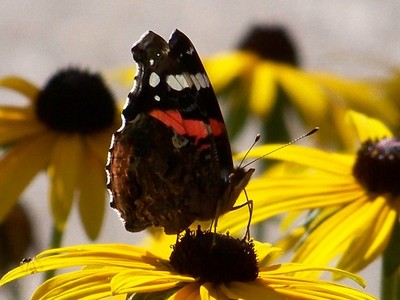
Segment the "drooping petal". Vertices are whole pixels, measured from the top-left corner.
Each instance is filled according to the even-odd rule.
[[[51,163],[48,171],[51,183],[50,188],[50,197],[52,213],[58,230],[63,231],[64,229],[65,223],[69,214],[77,187],[77,179],[81,170],[81,166],[83,157],[83,147],[82,138],[77,134],[63,134],[58,137],[51,155]]]
[[[3,172],[0,172],[0,188],[1,192],[0,213],[0,220],[2,220],[8,213],[23,191],[35,175],[48,165],[53,143],[55,138],[53,134],[49,133],[50,134],[43,134],[26,139],[15,145],[6,152],[0,159],[0,168]]]
[[[96,156],[89,153],[88,150],[82,163],[79,179],[79,212],[87,235],[92,239],[96,239],[100,231],[105,211],[106,193],[105,187],[106,185],[106,178],[104,168],[104,164],[99,163]]]
[[[39,91],[39,90],[35,85],[24,79],[20,77],[14,76],[7,76],[9,77],[4,77],[0,78],[0,87],[5,87],[20,93],[26,96],[29,100],[34,101]]]
[[[350,244],[346,251],[341,258],[337,265],[339,267],[350,271],[351,272],[357,272],[362,269],[378,257],[384,250],[389,242],[394,224],[397,220],[397,211],[387,204],[388,200],[383,197],[379,197],[374,200],[369,212],[362,215],[363,221],[363,232],[368,233],[369,234],[354,234]]]
[[[375,205],[363,197],[346,206],[333,215],[318,226],[318,230],[314,230],[296,252],[293,261],[298,262],[311,263],[319,265],[326,265],[338,255],[343,253],[348,247],[354,237],[364,232],[365,222],[370,220],[374,213],[376,213]]]

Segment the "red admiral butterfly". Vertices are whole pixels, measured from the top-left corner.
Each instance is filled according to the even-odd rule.
[[[180,233],[196,220],[213,220],[232,209],[237,198],[249,181],[255,169],[234,168],[232,158],[230,145],[223,118],[215,95],[200,59],[192,43],[182,32],[175,30],[168,42],[150,30],[133,46],[132,53],[138,68],[133,89],[129,94],[122,114],[123,125],[113,136],[107,165],[108,181],[107,186],[112,198],[110,206],[118,210],[127,231],[138,232],[150,226],[162,226],[167,234]]]

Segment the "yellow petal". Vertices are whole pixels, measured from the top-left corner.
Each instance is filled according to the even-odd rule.
[[[1,198],[2,200],[0,204],[0,220],[2,220],[8,213],[22,192],[37,173],[47,166],[49,162],[49,158],[54,138],[53,134],[44,134],[32,137],[24,140],[7,150],[0,160],[0,168],[3,172],[0,172],[0,182]]]
[[[358,234],[353,236],[349,236],[352,240],[346,251],[343,254],[337,266],[352,272],[357,272],[361,270],[378,257],[384,250],[389,242],[394,224],[397,222],[397,214],[396,210],[392,209],[388,203],[388,200],[383,197],[378,197],[377,199],[373,200],[369,208],[369,211],[362,215],[363,225],[362,234]]]
[[[111,144],[111,140],[113,132],[117,131],[112,128],[110,129],[105,131],[98,134],[93,134],[85,138],[84,142],[88,149],[88,152],[95,156],[99,163],[106,164],[108,153],[109,148]]]
[[[119,272],[111,281],[111,286],[114,293],[146,293],[151,292],[168,290],[173,288],[181,282],[193,282],[196,280],[194,278],[173,273],[169,272],[152,270],[151,271],[141,270],[126,270],[128,271]]]
[[[201,298],[199,292],[200,288],[200,284],[198,282],[194,282],[192,283],[184,286],[180,289],[174,294],[169,297],[168,300],[201,300]]]
[[[315,208],[339,205],[350,203],[356,200],[364,194],[363,190],[356,184],[352,181],[352,177],[331,176],[314,176],[314,173],[309,176],[303,175],[282,178],[264,177],[256,178],[250,181],[246,189],[248,195],[253,201],[253,206],[252,224],[265,220],[273,216],[291,211],[296,211]],[[239,209],[230,212],[219,219],[218,228],[220,231],[228,230],[232,233],[240,232],[247,225],[248,215]],[[241,203],[246,200],[242,195],[237,202]]]
[[[4,145],[18,140],[28,136],[36,134],[46,129],[43,125],[36,120],[30,108],[22,108],[16,107],[0,106],[0,145]]]
[[[224,88],[236,78],[245,78],[251,75],[252,70],[259,60],[256,56],[247,52],[229,52],[231,53],[219,54],[213,57],[204,60],[204,65],[213,87],[217,93],[221,91]]]
[[[200,286],[200,296],[201,300],[230,300],[227,296],[222,293],[217,292],[219,291],[218,286],[215,285],[209,282],[206,282]]]
[[[390,124],[396,126],[400,117],[399,112],[394,103],[385,98],[382,89],[370,83],[357,81],[346,78],[342,78],[326,73],[318,73],[310,75],[316,78],[325,88],[329,89],[329,92],[335,96],[336,102],[339,100],[345,103],[346,107],[359,111],[386,121]]]
[[[107,270],[97,269],[91,269],[89,270],[82,270],[59,275],[48,280],[38,287],[32,297],[32,300],[47,299],[88,299],[100,299],[104,297],[111,296],[110,278],[115,275],[115,272]]]
[[[0,78],[0,87],[3,87],[11,89],[16,91],[24,95],[29,99],[33,101],[34,101],[39,91],[39,90],[35,85],[24,79],[20,77],[12,76],[8,76],[10,77],[6,77]]]
[[[247,157],[250,158],[258,158],[266,154],[265,159],[275,159],[288,162],[292,162],[304,166],[324,171],[329,173],[341,175],[349,175],[351,172],[355,157],[350,155],[346,155],[326,152],[318,149],[296,145],[289,145],[291,146],[278,151],[274,151],[283,145],[280,144],[270,144],[257,147],[252,150]],[[246,153],[241,153],[234,157],[238,161]]]
[[[105,188],[106,184],[106,178],[104,168],[104,164],[100,164],[94,155],[87,151],[87,155],[82,163],[79,182],[79,212],[87,235],[92,239],[96,239],[100,231],[104,215],[106,198],[106,192]]]
[[[77,180],[81,167],[83,155],[83,144],[81,138],[78,134],[64,134],[59,136],[54,146],[53,152],[51,156],[51,163],[49,167],[49,176],[51,181],[50,192],[50,198],[53,217],[54,217],[58,230],[63,231],[64,229],[65,223],[69,214],[74,197],[74,194],[77,188]]]
[[[288,299],[283,295],[281,295],[269,287],[262,283],[262,280],[257,279],[253,282],[248,283],[238,282],[232,282],[227,285],[224,285],[222,288],[227,295],[233,299],[240,299],[253,300],[264,299],[279,300],[283,300]]]
[[[382,138],[387,137],[392,137],[393,135],[386,125],[376,119],[368,117],[360,113],[353,111],[349,111],[348,114],[349,121],[353,123],[356,129],[359,139],[363,142],[369,139],[373,140]]]
[[[298,108],[305,120],[307,120],[308,124],[312,126],[321,126],[321,122],[325,121],[328,110],[328,100],[320,85],[307,74],[283,64],[277,71],[278,80],[289,97],[293,101],[295,106]]]
[[[266,117],[271,110],[276,100],[277,95],[276,78],[274,64],[266,62],[257,65],[253,73],[253,77],[251,83],[249,105],[252,111],[257,115],[262,117]]]
[[[293,260],[296,262],[311,263],[319,265],[325,265],[330,261],[344,252],[355,237],[364,232],[365,222],[368,221],[375,210],[371,202],[364,198],[362,198],[346,206],[326,220],[315,229],[298,249]]]

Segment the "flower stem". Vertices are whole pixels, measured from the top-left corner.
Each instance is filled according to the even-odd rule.
[[[389,243],[383,255],[382,263],[381,294],[381,300],[400,300],[400,254],[400,225],[397,221],[394,226],[392,235]]]
[[[63,232],[61,231],[53,224],[50,248],[59,248],[61,245],[62,240],[63,236]],[[50,270],[44,273],[44,281],[45,281],[53,277],[55,273],[55,270]]]

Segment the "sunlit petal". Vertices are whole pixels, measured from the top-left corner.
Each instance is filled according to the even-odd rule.
[[[382,138],[387,137],[391,137],[393,136],[390,130],[380,121],[376,119],[370,118],[362,114],[358,113],[354,111],[349,111],[348,114],[349,120],[352,121],[356,129],[358,135],[361,141],[363,142],[369,139],[373,140]]]
[[[54,277],[44,283],[37,289],[32,297],[32,300],[47,299],[72,299],[101,299],[102,297],[111,296],[111,291],[109,285],[110,278],[118,271],[118,269],[114,270],[88,269],[90,270],[83,270],[79,271],[79,275],[77,276],[76,272],[68,273]]]
[[[247,158],[258,158],[270,152],[264,159],[275,159],[288,162],[292,162],[304,166],[313,168],[317,165],[319,170],[322,170],[331,173],[341,175],[349,175],[351,172],[351,168],[354,162],[354,156],[349,155],[329,153],[318,149],[296,145],[292,145],[283,150],[270,153],[283,145],[279,144],[269,144],[253,148]],[[242,157],[246,153],[242,153],[234,157],[236,159]]]
[[[387,199],[380,197],[373,202],[370,209],[370,213],[365,213],[359,217],[363,219],[363,231],[369,234],[355,235],[354,236],[351,243],[344,254],[341,258],[338,264],[338,268],[343,268],[350,271],[356,271],[361,269],[373,261],[377,256],[383,252],[387,245],[394,225],[397,220],[397,212],[389,206],[387,204]]]

